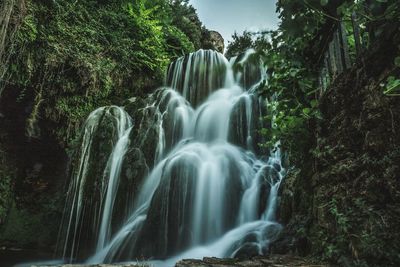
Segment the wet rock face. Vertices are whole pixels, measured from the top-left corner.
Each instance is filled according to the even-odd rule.
[[[258,155],[266,151],[261,151],[261,150],[258,144],[262,141],[261,139],[262,137],[259,131],[263,126],[260,118],[261,114],[262,106],[258,101],[258,96],[253,95],[248,98],[244,98],[240,99],[233,109],[230,120],[229,141],[234,144],[241,147],[246,148],[253,151]],[[247,110],[250,108],[252,110]]]
[[[81,139],[82,144],[77,151],[72,163],[72,177],[70,182],[67,201],[66,220],[61,229],[62,236],[67,238],[58,240],[60,248],[74,242],[79,249],[75,251],[66,250],[65,255],[72,255],[78,259],[84,259],[94,252],[98,242],[98,238],[101,227],[99,220],[103,215],[106,195],[109,185],[113,153],[122,135],[131,127],[125,151],[121,160],[118,182],[115,189],[115,202],[111,210],[109,231],[112,236],[123,225],[121,225],[129,216],[142,181],[148,174],[155,162],[155,153],[159,136],[160,111],[155,107],[150,105],[157,99],[157,92],[145,99],[139,98],[133,98],[126,101],[124,109],[114,106],[99,108],[90,115],[85,124]],[[73,198],[82,201],[83,208],[74,205]],[[73,231],[79,231],[79,235],[67,234]],[[69,220],[67,216],[72,216],[73,220]],[[77,222],[71,225],[70,221]],[[76,193],[79,188],[81,193]]]
[[[113,106],[98,109],[92,113],[86,121],[81,136],[81,146],[76,150],[75,155],[72,159],[72,171],[68,188],[64,219],[62,223],[60,239],[58,241],[59,246],[69,248],[67,245],[71,243],[75,243],[78,249],[65,250],[65,255],[72,255],[78,259],[82,259],[93,252],[93,248],[96,244],[100,225],[98,220],[102,206],[102,199],[104,195],[104,189],[108,182],[110,170],[109,163],[113,148],[118,140],[118,127],[117,118],[123,110]],[[125,211],[125,207],[121,206],[119,209]],[[119,214],[114,214],[116,218]],[[70,221],[69,218],[75,218]]]
[[[127,257],[126,259],[142,257],[147,258],[166,258],[167,256],[176,254],[193,243],[193,224],[191,211],[194,210],[195,199],[196,195],[195,186],[198,181],[198,163],[195,158],[184,158],[181,160],[172,159],[164,167],[163,176],[153,198],[150,206],[147,220],[137,241],[127,241],[130,243],[137,242],[135,252],[128,250],[132,248],[125,247],[121,257]],[[224,199],[228,202],[227,208],[224,212],[224,220],[223,225],[224,229],[230,229],[234,227],[235,218],[240,199],[236,196],[240,195],[241,187],[241,183],[237,174],[239,171],[233,166],[227,169],[230,171],[230,177],[235,177],[227,186]],[[149,242],[149,240],[158,240],[158,242]]]
[[[260,255],[269,255],[271,248],[270,244],[275,242],[280,236],[282,230],[282,226],[278,224],[271,224],[271,225],[261,230],[261,235],[253,232],[248,233],[241,242],[239,248],[232,254],[233,258],[241,259],[243,260],[247,259],[251,259]],[[268,240],[261,247],[258,241],[261,237],[264,240]]]
[[[260,198],[260,204],[258,212],[260,216],[262,213],[266,208],[270,192],[271,186],[271,185],[275,184],[280,178],[279,177],[279,170],[276,168],[272,166],[266,166],[262,171],[262,176],[263,178],[261,183]]]
[[[188,168],[184,168],[185,162],[182,162],[173,166],[170,172],[165,173],[161,180],[160,185],[157,190],[150,206],[149,215],[147,222],[144,227],[138,242],[139,251],[138,255],[142,255],[146,257],[150,257],[163,258],[167,256],[178,252],[189,245],[191,241],[190,214],[186,212],[193,204],[194,199],[193,184],[195,181],[191,178],[197,170],[194,164]],[[159,240],[151,245],[147,240]],[[186,238],[178,238],[183,235]]]
[[[143,155],[143,160],[148,169],[150,169],[154,166],[155,158],[155,153],[159,137],[159,124],[160,116],[159,112],[156,107],[150,105],[156,100],[156,95],[150,95],[147,99],[139,98],[132,99],[126,104],[125,109],[132,118],[134,122],[134,126],[130,134],[130,139],[131,143],[130,147],[140,150]]]
[[[233,58],[232,57],[233,63],[233,69],[235,77],[237,81],[243,88],[250,89],[255,86],[263,80],[265,76],[266,69],[264,68],[262,60],[259,54],[257,54],[255,50],[249,48],[249,50]]]
[[[114,209],[113,218],[113,223],[111,231],[113,235],[121,227],[123,222],[127,219],[128,214],[132,211],[135,197],[136,197],[141,184],[143,179],[148,175],[149,169],[147,165],[147,161],[142,150],[136,147],[131,147],[126,153],[121,169],[120,180],[120,185],[118,188],[118,192],[116,193],[119,197],[115,199],[115,206],[119,208]]]
[[[253,242],[247,242],[235,253],[234,257],[238,259],[248,259],[259,255],[259,248],[257,243]]]

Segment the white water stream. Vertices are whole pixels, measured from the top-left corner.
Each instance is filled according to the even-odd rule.
[[[132,211],[120,229],[112,235],[111,222],[118,190],[121,167],[130,142],[130,130],[134,127],[128,114],[115,106],[117,137],[106,167],[102,196],[98,219],[96,253],[86,262],[93,263],[133,261],[142,258],[154,258],[153,264],[170,267],[181,258],[201,258],[205,256],[232,257],[245,253],[266,254],[271,241],[276,237],[281,228],[275,221],[278,188],[286,170],[282,169],[279,148],[272,152],[267,160],[261,160],[253,149],[257,144],[253,136],[261,107],[255,91],[240,87],[234,76],[231,64],[219,53],[201,50],[172,63],[167,76],[167,88],[163,89],[161,96],[153,105],[158,105],[160,121],[157,148],[155,152],[156,165],[144,181],[135,199]],[[69,221],[67,235],[71,237],[64,247],[73,252],[79,223],[71,220],[81,220],[83,193],[80,189],[87,179],[87,169],[89,165],[91,138],[102,107],[90,115],[86,124],[83,138],[79,172],[71,184]],[[67,256],[64,249],[64,256],[74,258],[73,253]],[[235,121],[239,126],[232,126]]]

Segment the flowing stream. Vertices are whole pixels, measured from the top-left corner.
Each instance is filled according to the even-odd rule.
[[[146,160],[151,169],[140,181],[140,185],[134,194],[127,196],[121,188],[127,187],[121,176],[130,169],[126,159],[140,139],[138,135],[145,131],[144,121],[148,115],[129,114],[127,110],[115,106],[99,108],[90,115],[85,125],[81,147],[77,157],[68,192],[68,197],[59,242],[63,252],[63,256],[71,261],[79,260],[79,253],[92,254],[87,263],[101,263],[149,260],[156,265],[171,266],[181,258],[201,258],[206,256],[225,257],[236,257],[268,254],[269,245],[279,234],[281,227],[275,220],[278,188],[285,172],[281,164],[281,156],[278,148],[268,154],[259,150],[258,142],[262,141],[258,130],[263,126],[260,119],[265,109],[264,101],[256,95],[257,83],[264,79],[259,64],[250,68],[246,65],[253,52],[248,52],[241,58],[229,62],[219,53],[207,50],[201,50],[179,59],[170,65],[166,80],[167,87],[160,89],[150,97],[141,114],[152,111],[155,116],[157,135],[153,143],[152,156]]]

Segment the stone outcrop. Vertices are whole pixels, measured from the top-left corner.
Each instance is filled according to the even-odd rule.
[[[224,44],[224,40],[222,36],[219,32],[210,30],[211,31],[208,31],[204,34],[202,42],[202,48],[206,49],[210,49],[220,52],[218,53],[223,53],[224,51],[225,46]]]
[[[215,50],[221,53],[223,53],[224,49],[224,40],[222,36],[219,32],[215,31],[210,31],[210,39],[213,46],[214,46]]]

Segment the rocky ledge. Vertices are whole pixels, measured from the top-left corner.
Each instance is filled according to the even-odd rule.
[[[324,264],[317,264],[312,261],[308,259],[298,257],[289,255],[272,255],[268,257],[254,257],[256,258],[242,260],[238,259],[230,259],[208,258],[204,258],[201,260],[186,259],[179,262],[174,266],[178,267],[221,267],[225,266],[240,267],[281,267],[290,266],[313,267],[327,267],[330,265]]]

